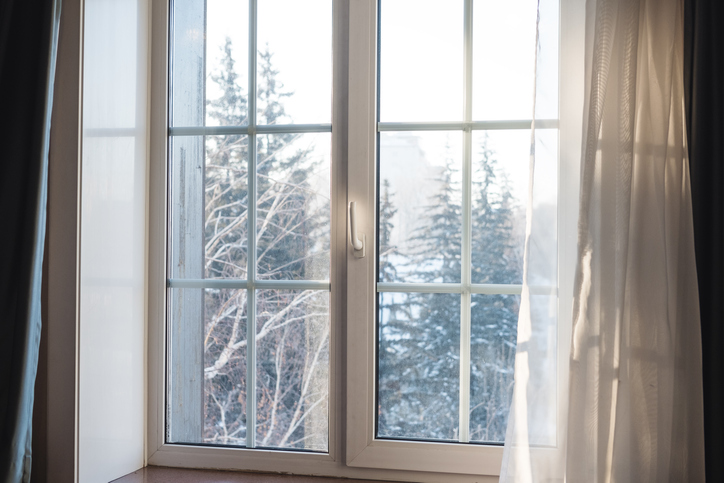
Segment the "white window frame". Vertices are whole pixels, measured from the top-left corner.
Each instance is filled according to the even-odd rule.
[[[368,241],[365,258],[355,258],[351,247],[348,254],[347,347],[348,368],[347,415],[347,464],[352,466],[482,475],[499,475],[503,453],[503,446],[377,439],[375,435],[376,333],[375,329],[377,285],[376,246]],[[578,39],[559,46],[559,163],[558,236],[559,246],[558,314],[561,321],[570,321],[575,263],[579,165],[582,110],[584,1],[560,0],[560,38]],[[349,174],[348,181],[349,202],[356,202],[359,236],[366,235],[366,240],[375,240],[377,189],[376,135],[378,131],[407,130],[412,123],[377,123],[377,1],[352,1],[350,15],[356,22],[350,24],[350,58],[366,59],[364,63],[350,62]],[[568,377],[568,349],[571,335],[566,323],[558,323],[558,420],[565,416],[564,400]],[[472,123],[468,107],[465,120],[476,128],[492,129],[529,128],[532,121]],[[465,0],[465,57],[471,57],[472,0]],[[463,123],[428,123],[415,129],[446,130],[463,130]],[[469,355],[461,349],[461,402],[467,397],[463,387],[469,369]],[[514,293],[515,286],[489,286],[472,289],[476,293]],[[465,81],[466,97],[470,97],[471,75],[468,68]],[[465,439],[466,430],[461,427],[461,439]],[[410,292],[423,288],[409,286]],[[563,434],[558,433],[558,441],[563,441]],[[465,338],[465,326],[460,331]],[[460,422],[468,422],[463,415]]]
[[[374,439],[374,344],[376,259],[374,251],[376,139],[377,0],[333,0],[333,54],[332,179],[330,351],[329,450],[328,454],[261,449],[247,449],[171,444],[165,443],[166,307],[167,154],[169,0],[151,0],[150,68],[148,249],[146,255],[148,271],[147,408],[146,460],[149,465],[290,473],[306,475],[427,482],[443,480],[447,482],[497,481],[503,447],[444,443],[384,441]],[[580,152],[582,99],[571,99],[560,106],[559,181],[559,272],[573,274],[576,245],[578,163]],[[581,76],[560,76],[560,93],[582,92],[583,22],[586,4],[580,0],[561,0],[561,38],[579,39],[562,46],[560,72],[581,72]],[[357,260],[348,244],[347,201],[358,201],[359,232],[367,234],[367,257]],[[570,317],[572,280],[559,279],[559,317]],[[559,350],[559,381],[567,379],[567,353]],[[571,335],[559,330],[559,347],[567,349]]]

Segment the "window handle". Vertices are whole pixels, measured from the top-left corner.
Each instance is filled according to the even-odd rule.
[[[357,230],[356,209],[356,202],[349,202],[350,237],[350,243],[353,249],[354,256],[357,258],[364,258],[366,254],[366,237],[363,233],[361,239],[359,238]]]

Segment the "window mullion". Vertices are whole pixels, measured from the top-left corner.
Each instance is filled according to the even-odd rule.
[[[436,122],[377,122],[377,128],[378,132],[410,131],[457,131],[468,129],[475,131],[483,130],[487,131],[494,130],[530,130],[532,121],[531,119],[521,119],[519,120],[498,120],[451,122],[446,121]],[[536,129],[558,129],[558,120],[554,119],[536,119]],[[195,128],[174,128],[179,131],[188,132],[187,130]]]
[[[169,135],[176,136],[245,135],[250,134],[250,128],[248,125],[236,126],[191,126],[169,127]],[[328,123],[323,123],[319,124],[282,124],[255,126],[255,132],[261,134],[305,133],[313,133],[332,132],[332,126]],[[99,137],[107,135],[103,132],[94,133]],[[536,120],[536,126],[539,126],[540,122]],[[526,128],[528,129],[530,125],[530,120]]]
[[[249,128],[248,149],[248,190],[247,197],[248,201],[247,256],[247,365],[246,418],[246,444],[248,448],[255,448],[256,406],[256,293],[254,286],[256,275],[256,201],[257,197],[256,188],[256,86],[257,0],[249,0],[248,100],[248,111],[247,115]]]
[[[461,259],[462,277],[460,347],[460,388],[459,411],[459,442],[469,442],[470,373],[471,309],[471,245],[472,173],[472,132],[470,128],[472,117],[472,21],[473,8],[472,0],[465,0],[464,7],[464,119],[466,126],[463,132],[462,212],[462,228]]]

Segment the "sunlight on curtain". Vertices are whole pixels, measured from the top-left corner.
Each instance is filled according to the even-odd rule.
[[[579,260],[576,277],[569,405],[567,476],[569,481],[703,481],[703,418],[700,327],[685,124],[683,80],[683,0],[599,1],[586,14],[595,18],[593,44],[587,47],[587,103],[584,119],[585,140],[582,163],[581,212],[579,223]]]
[[[545,328],[555,326],[555,315],[535,292],[539,281],[540,232],[536,232],[537,180],[541,157],[536,135],[530,163],[536,167],[529,194],[524,287],[519,323],[516,384],[500,481],[565,481],[598,482],[659,481],[704,481],[701,347],[683,94],[683,2],[679,0],[644,1],[600,0],[586,4],[586,75],[578,255],[574,296],[569,395],[559,401],[559,412],[567,404],[571,409],[556,421],[548,384],[552,373],[540,370],[553,354],[545,349]],[[546,10],[544,0],[539,3],[540,29],[537,75],[541,76]],[[543,84],[537,79],[537,97]]]
[[[558,148],[558,130],[537,128],[534,122],[531,138],[530,163],[524,260],[523,288],[519,315],[514,390],[508,424],[500,481],[546,481],[562,472],[562,453],[556,449],[559,445],[558,382],[561,368],[558,363]],[[539,0],[538,8],[534,120],[558,118],[558,84],[559,0]]]

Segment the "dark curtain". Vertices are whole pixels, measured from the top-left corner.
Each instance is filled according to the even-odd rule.
[[[686,106],[696,253],[700,301],[703,348],[704,409],[707,482],[724,482],[724,242],[724,0],[685,0],[685,62]]]
[[[54,71],[60,8],[60,0],[1,0],[0,5],[0,408],[0,480],[5,483],[27,482],[30,478],[33,392],[38,360],[41,320],[40,305],[42,262],[45,232],[47,188],[47,164]]]

